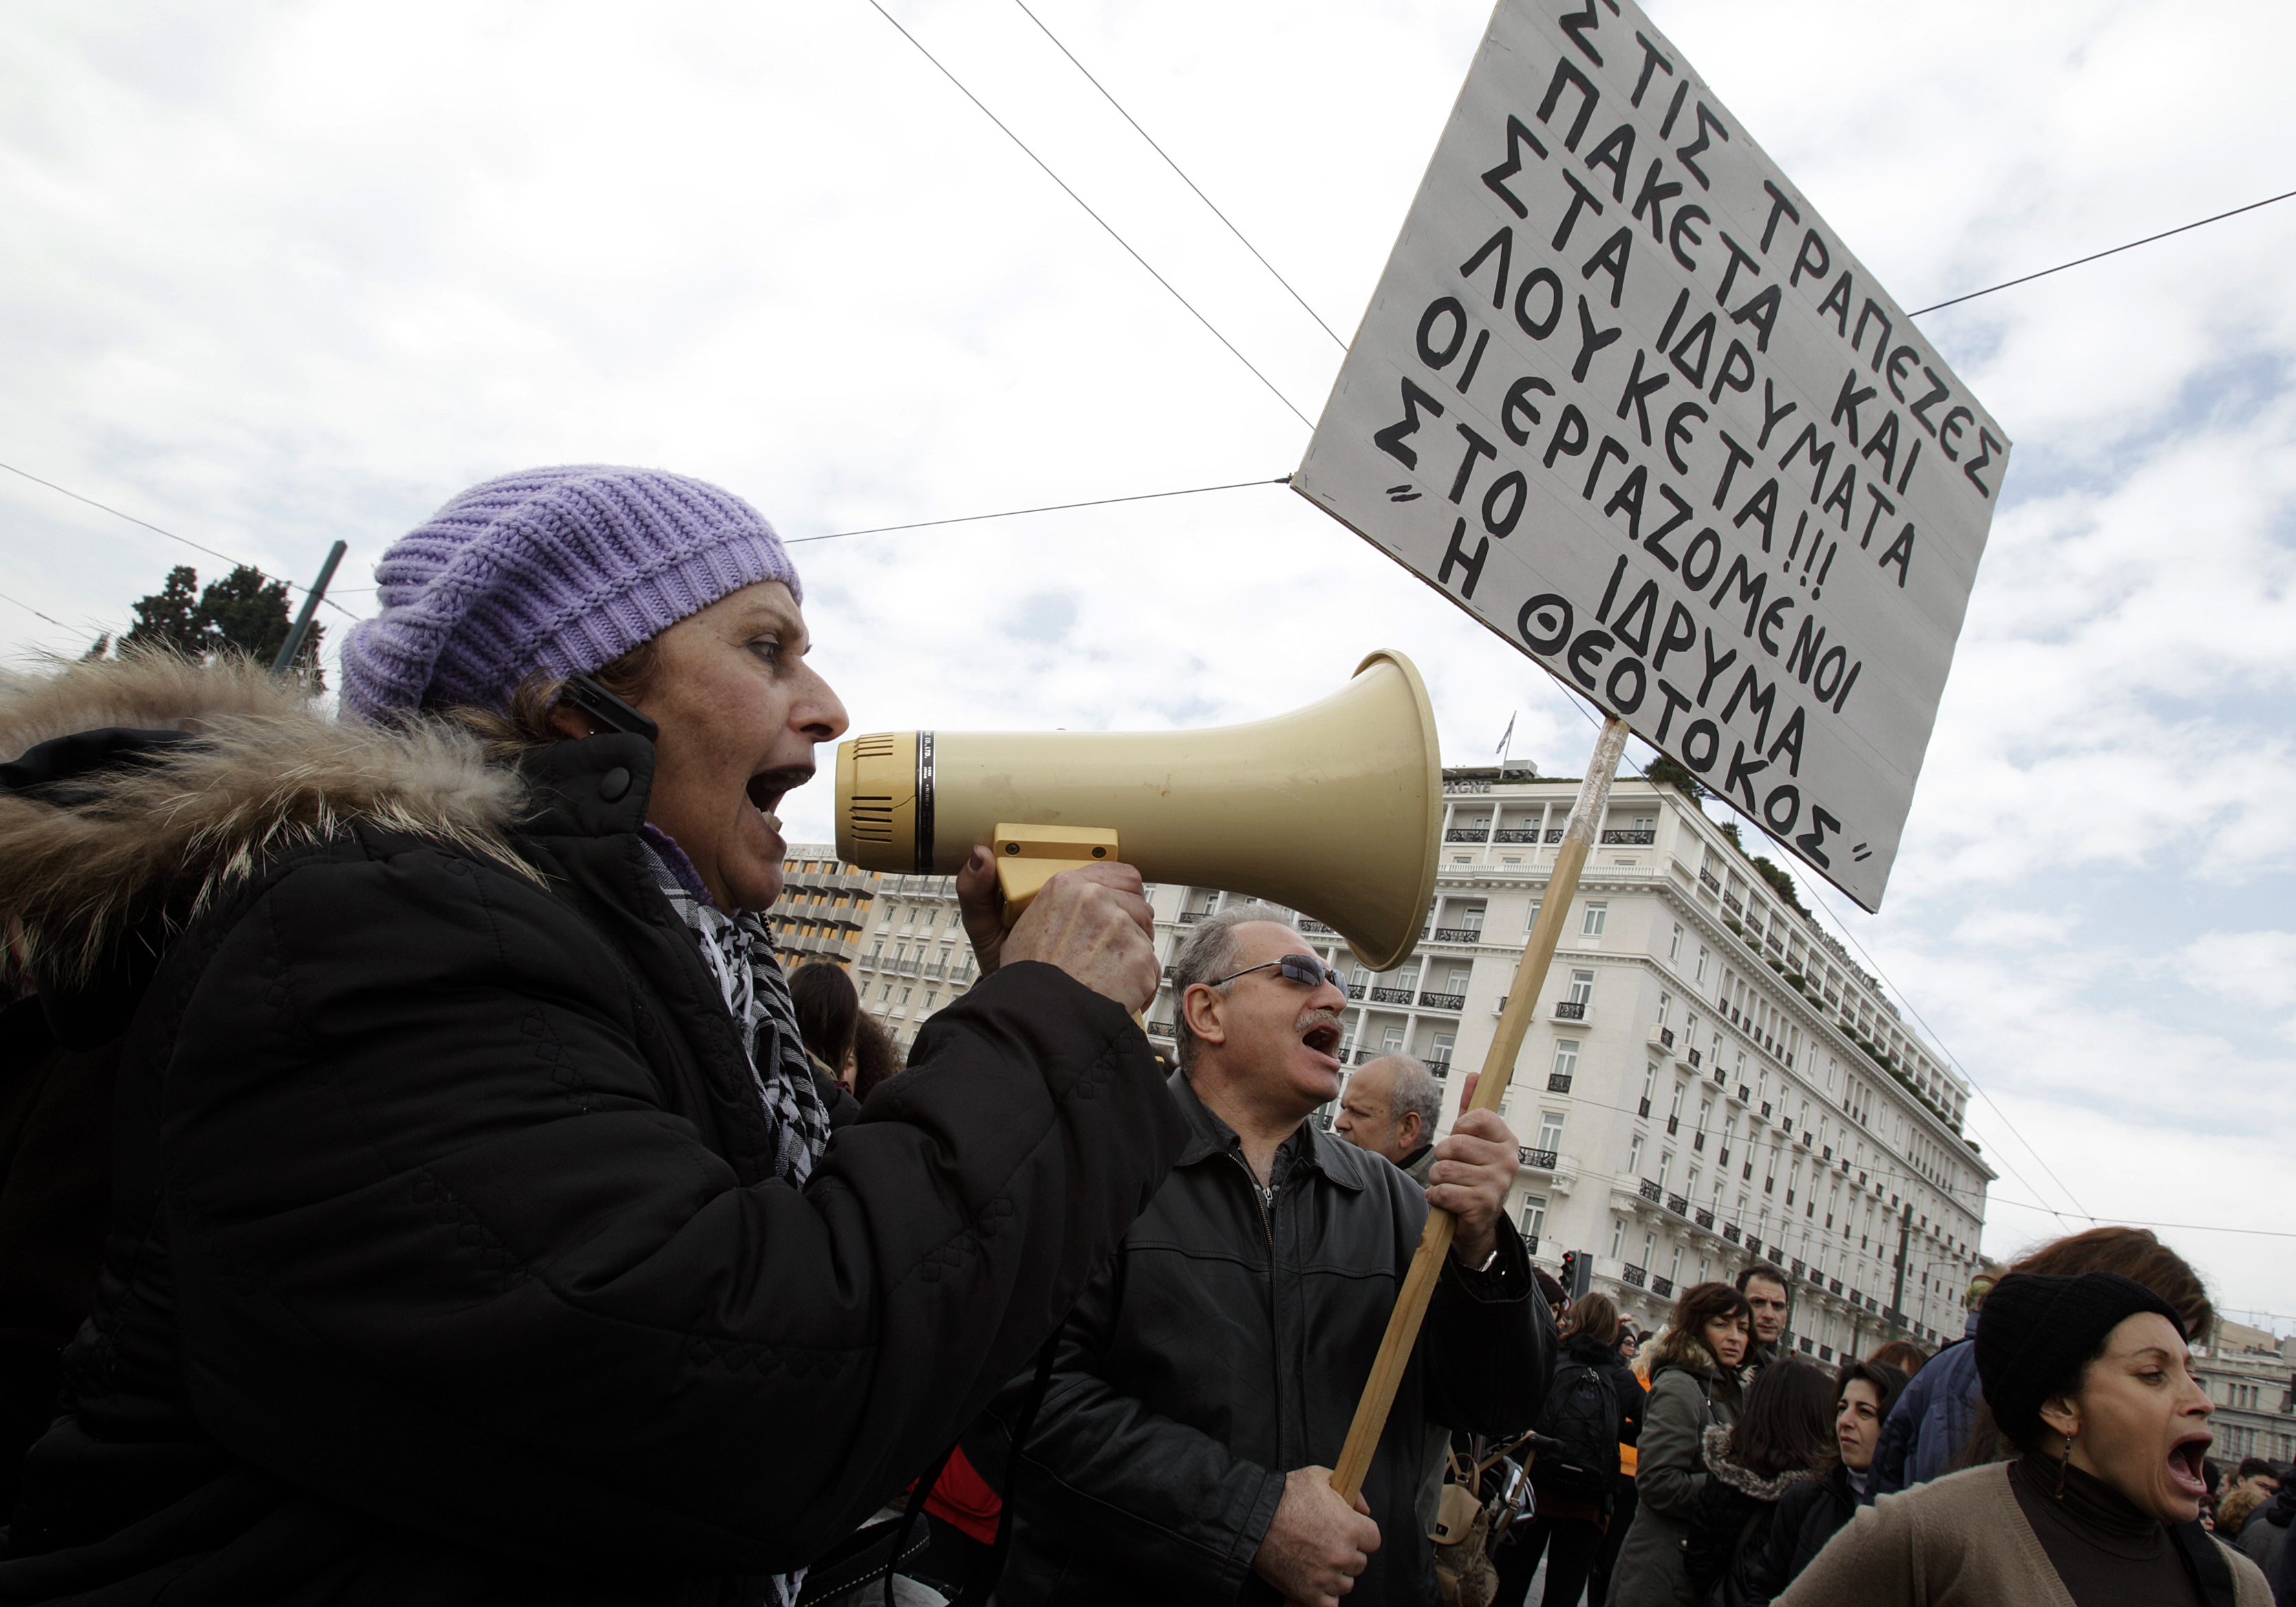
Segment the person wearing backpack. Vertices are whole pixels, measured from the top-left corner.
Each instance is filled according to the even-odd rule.
[[[1615,1515],[1621,1448],[1638,1440],[1645,1390],[1617,1350],[1620,1316],[1609,1296],[1590,1292],[1570,1308],[1562,1328],[1562,1351],[1538,1426],[1538,1434],[1564,1448],[1540,1451],[1529,1472],[1538,1496],[1535,1516],[1516,1526],[1496,1560],[1500,1581],[1493,1607],[1522,1607],[1543,1554],[1547,1562],[1544,1607],[1573,1607],[1588,1581]]]

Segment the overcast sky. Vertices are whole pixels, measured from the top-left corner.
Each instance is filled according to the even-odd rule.
[[[1299,463],[1308,428],[863,0],[798,6],[219,0],[100,8],[25,0],[0,12],[0,462],[299,579],[346,539],[340,603],[365,613],[378,553],[463,485],[538,462],[636,462],[707,476],[748,496],[791,538],[1010,508],[1283,476]],[[2017,444],[1883,914],[1821,895],[1984,1092],[1970,1127],[2001,1168],[1985,1248],[2009,1253],[2055,1231],[2046,1207],[2123,1219],[2287,1229],[2285,1136],[2296,1124],[2296,755],[2291,745],[2296,201],[1924,318],[1923,326]],[[2280,72],[2296,35],[2286,6],[1655,0],[1653,18],[1903,306],[1917,307],[2294,187]],[[1548,774],[1578,774],[1592,727],[1535,667],[1278,485],[1185,498],[798,545],[820,662],[863,728],[1201,726],[1282,712],[1333,688],[1372,646],[1405,650],[1428,675],[1450,763],[1488,763],[1504,726]],[[1030,3],[1343,338],[1355,327],[1488,19],[1481,0]],[[1341,348],[1247,253],[1010,0],[888,0],[890,8],[1310,418],[1331,386]],[[0,471],[0,647],[78,652],[178,562],[224,567],[144,529]],[[2296,1314],[2296,1240],[2176,1231],[2227,1307]],[[792,837],[828,833],[826,783],[791,799]]]

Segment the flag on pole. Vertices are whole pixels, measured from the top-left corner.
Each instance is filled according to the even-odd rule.
[[[1504,775],[1505,769],[1509,744],[1515,722],[1515,715],[1512,712],[1498,748],[1500,773]]]

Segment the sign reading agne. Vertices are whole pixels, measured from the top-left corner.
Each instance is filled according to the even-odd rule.
[[[1501,0],[1293,485],[1690,770],[1866,909],[1879,908],[2006,464],[2007,438],[1899,308],[1631,0]]]

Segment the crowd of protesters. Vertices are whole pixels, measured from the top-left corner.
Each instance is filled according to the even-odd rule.
[[[0,1603],[477,1603],[512,1600],[804,1607],[886,1603],[1340,1602],[1559,1607],[2296,1606],[2296,1477],[2253,1458],[2222,1473],[2192,1354],[2216,1322],[2202,1278],[2149,1231],[2104,1226],[2052,1242],[1971,1285],[1964,1334],[1933,1356],[1904,1339],[1822,1367],[1792,1332],[1792,1279],[1767,1262],[1682,1291],[1661,1332],[1638,1334],[1610,1298],[1539,1270],[1504,1209],[1518,1152],[1503,1117],[1467,1107],[1440,1136],[1441,1086],[1404,1055],[1340,1074],[1346,988],[1280,910],[1236,905],[1194,926],[1174,967],[1181,1065],[1166,1077],[1133,1018],[1160,984],[1141,879],[1123,865],[1057,876],[1007,931],[984,849],[957,879],[982,980],[921,1031],[906,1063],[833,964],[784,972],[760,915],[781,890],[777,807],[848,722],[811,667],[798,574],[767,522],[719,488],[652,470],[540,469],[472,488],[385,554],[379,614],[345,644],[341,718],[245,665],[136,655],[0,682]],[[1423,1224],[1439,1207],[1457,1229],[1356,1496],[1332,1472]]]

